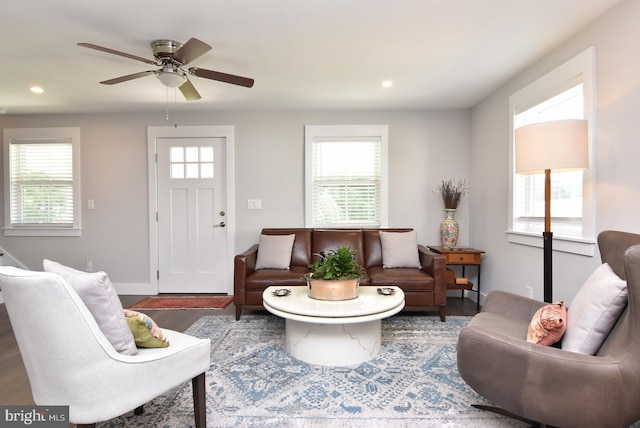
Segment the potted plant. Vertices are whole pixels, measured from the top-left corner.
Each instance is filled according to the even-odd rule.
[[[452,248],[456,246],[459,234],[459,225],[455,217],[455,212],[464,196],[468,190],[465,180],[455,181],[451,179],[444,181],[444,179],[437,188],[442,198],[445,208],[445,218],[440,225],[440,232],[442,245],[448,248]]]
[[[348,300],[358,297],[359,281],[364,272],[363,268],[356,260],[354,250],[347,246],[341,246],[336,249],[318,253],[319,261],[308,265],[313,271],[305,275],[308,285],[308,291],[309,297],[320,300]]]

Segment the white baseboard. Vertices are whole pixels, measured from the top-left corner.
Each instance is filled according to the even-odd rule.
[[[0,304],[4,303],[4,299],[2,295],[2,293],[0,290]]]
[[[158,295],[158,290],[149,283],[112,283],[118,295]]]

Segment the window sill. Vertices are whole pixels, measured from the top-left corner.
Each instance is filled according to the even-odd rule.
[[[552,244],[553,250],[563,252],[580,255],[592,257],[595,255],[595,250],[596,244],[595,240],[573,238],[554,236]],[[538,234],[508,230],[507,232],[508,242],[517,244],[542,248],[543,246],[543,239],[542,234]]]
[[[8,227],[4,229],[4,236],[38,236],[61,237],[77,237],[81,236],[81,229],[79,228],[50,229],[46,228],[12,228]]]

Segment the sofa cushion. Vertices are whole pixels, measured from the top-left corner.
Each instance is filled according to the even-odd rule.
[[[627,303],[627,291],[626,282],[617,276],[608,264],[604,263],[593,272],[591,276],[587,279],[574,298],[568,308],[568,316],[567,329],[562,344],[562,349],[583,354],[595,355],[623,311]]]
[[[382,260],[384,268],[414,268],[421,269],[417,245],[417,235],[415,231],[403,232],[391,232],[381,231],[379,233],[382,249]]]
[[[341,246],[345,246],[349,247],[355,251],[356,261],[362,266],[364,266],[364,247],[362,230],[336,230],[316,229],[313,233],[312,253],[315,254],[322,252],[326,252],[336,249]],[[317,261],[318,257],[313,255],[313,262]]]
[[[293,264],[289,270],[273,269],[263,269],[254,271],[245,278],[245,288],[248,290],[263,290],[269,286],[299,286],[306,285],[306,280],[303,276],[311,270],[309,268],[302,266],[293,266]]]
[[[386,269],[382,267],[372,267],[367,270],[369,285],[378,287],[383,286],[397,286],[401,288],[405,291],[430,291],[434,290],[435,282],[433,277],[427,273],[421,270],[413,268],[404,268]]]
[[[64,278],[78,294],[93,316],[104,335],[118,352],[128,355],[136,355],[137,351],[132,334],[125,319],[121,302],[109,278],[105,272],[97,272],[89,273],[77,270],[59,263],[45,259],[43,264],[44,271],[57,274]]]
[[[295,234],[281,235],[267,235],[261,234],[259,238],[259,244],[255,269],[289,269],[290,267],[292,253]]]
[[[549,346],[558,342],[564,334],[566,329],[567,315],[566,306],[563,301],[546,305],[537,310],[532,319],[528,328],[526,340],[531,343]]]

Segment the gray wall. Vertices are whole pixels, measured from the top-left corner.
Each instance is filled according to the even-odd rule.
[[[484,290],[501,289],[525,295],[525,285],[534,288],[534,297],[542,299],[543,249],[507,243],[508,176],[509,96],[590,46],[596,47],[596,85],[597,101],[595,126],[596,200],[596,231],[611,229],[640,232],[638,217],[640,210],[640,127],[638,121],[640,110],[640,53],[637,42],[640,38],[640,27],[637,22],[640,12],[640,2],[633,0],[623,0],[606,14],[585,28],[552,52],[530,66],[473,108],[471,114],[471,166],[469,174],[475,190],[470,196],[472,211],[470,223],[471,242],[487,251],[483,272]],[[599,253],[590,257],[554,252],[554,300],[565,300],[569,303],[582,283],[600,263]]]
[[[0,247],[31,269],[41,269],[42,258],[50,258],[83,270],[86,259],[92,259],[94,270],[105,270],[121,293],[126,293],[128,284],[149,284],[148,188],[146,127],[171,125],[174,119],[181,125],[233,125],[235,129],[235,164],[236,234],[234,241],[236,253],[244,250],[257,241],[262,227],[304,227],[304,124],[389,124],[390,227],[414,227],[421,243],[439,243],[439,224],[444,215],[441,199],[434,191],[440,180],[467,178],[468,167],[470,111],[245,111],[174,114],[171,123],[166,123],[164,113],[7,116],[0,118],[0,126],[4,128],[64,126],[76,126],[81,128],[82,220],[83,232],[80,238],[29,238],[0,236]],[[457,217],[461,224],[460,244],[469,244],[469,205],[463,200]],[[247,210],[247,199],[262,199],[262,210]],[[95,199],[95,210],[86,210],[86,199]]]
[[[524,286],[532,286],[535,298],[542,298],[542,249],[507,243],[508,165],[508,96],[590,46],[595,46],[597,67],[596,154],[596,230],[615,229],[640,232],[640,176],[638,165],[640,157],[640,72],[639,25],[640,1],[622,0],[616,7],[506,83],[469,111],[250,111],[173,114],[182,125],[235,125],[236,196],[236,253],[255,243],[261,227],[302,226],[304,221],[303,166],[303,132],[305,124],[390,124],[390,226],[414,226],[422,243],[438,243],[438,227],[443,216],[441,200],[433,191],[442,178],[467,178],[472,191],[462,203],[457,217],[461,224],[461,245],[470,245],[487,251],[483,264],[483,295],[495,288],[525,294]],[[82,238],[6,238],[0,234],[0,246],[31,268],[38,269],[45,256],[82,269],[85,259],[92,258],[95,270],[105,269],[117,284],[147,283],[149,269],[146,146],[146,126],[168,125],[161,111],[155,113],[54,116],[0,116],[0,127],[80,126],[82,142],[82,188],[84,232]],[[600,262],[599,256],[588,257],[556,252],[554,256],[554,298],[570,301],[581,284]],[[261,198],[263,210],[247,211],[246,201]],[[96,200],[96,210],[84,211],[88,197]]]

